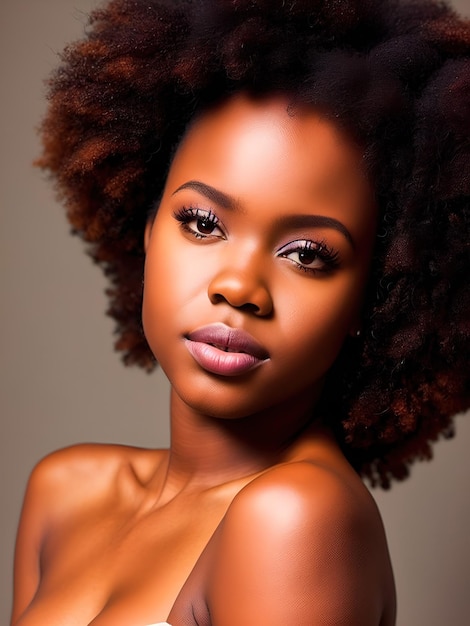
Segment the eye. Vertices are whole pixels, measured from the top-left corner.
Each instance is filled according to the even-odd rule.
[[[198,239],[217,238],[225,238],[225,235],[219,225],[219,220],[215,214],[211,211],[194,207],[184,207],[174,214],[175,219],[180,222],[183,230],[189,233]]]
[[[278,255],[289,260],[299,269],[303,271],[312,273],[321,272],[328,272],[338,267],[339,253],[329,248],[325,243],[316,242],[309,240],[298,240],[289,243],[278,251]]]

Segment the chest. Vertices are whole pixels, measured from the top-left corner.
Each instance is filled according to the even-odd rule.
[[[35,623],[60,624],[64,626],[83,626],[87,624],[102,626],[121,624],[128,626],[140,626],[166,620],[175,600],[204,548],[215,530],[224,512],[224,506],[203,506],[195,507],[175,507],[141,516],[118,510],[88,512],[60,526],[46,538],[41,555],[41,573],[39,589],[30,611],[35,614]],[[48,617],[43,623],[36,620],[43,615]]]

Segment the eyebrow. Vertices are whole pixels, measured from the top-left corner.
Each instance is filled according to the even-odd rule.
[[[355,246],[354,241],[348,229],[344,225],[344,224],[334,218],[320,215],[302,214],[297,215],[289,215],[279,218],[278,223],[284,226],[296,229],[303,228],[322,228],[333,229],[341,233],[354,249]]]
[[[190,180],[181,185],[171,194],[174,195],[180,191],[186,189],[191,189],[197,191],[216,204],[225,209],[232,210],[238,208],[238,202],[231,196],[205,183],[194,180]]]
[[[320,215],[302,214],[296,215],[289,215],[278,218],[277,223],[286,227],[295,228],[324,228],[333,229],[341,233],[354,249],[355,245],[353,239],[348,229],[339,221],[334,218]],[[207,198],[221,207],[228,210],[239,209],[239,205],[235,198],[205,183],[195,180],[191,180],[184,183],[175,190],[172,195],[173,195],[185,189],[191,189],[202,194]]]

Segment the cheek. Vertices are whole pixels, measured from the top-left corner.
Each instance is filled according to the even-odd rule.
[[[144,334],[151,349],[155,357],[159,360],[157,346],[156,342],[158,338],[158,329],[161,323],[162,312],[161,309],[161,299],[157,293],[164,288],[155,273],[149,270],[149,258],[147,257],[145,265],[143,298],[142,315],[142,323]]]
[[[183,242],[170,231],[160,228],[153,235],[147,254],[145,263],[142,319],[145,336],[157,360],[161,360],[170,337],[191,329],[184,327],[182,321],[191,322],[191,312],[196,313],[207,289],[204,282],[204,269],[189,245]]]
[[[157,223],[155,223],[145,262],[142,319],[145,336],[155,356],[158,360],[159,342],[164,334],[159,329],[164,328],[171,317],[171,313],[174,308],[173,301],[177,284],[173,279],[170,271],[172,264],[170,253],[172,248],[167,241],[156,232]]]
[[[289,359],[295,369],[312,366],[326,371],[332,365],[357,317],[362,297],[362,290],[359,281],[344,276],[330,282],[317,283],[314,278],[311,286],[309,284],[302,294],[297,293],[294,299],[285,297],[279,301],[278,312],[278,344],[291,347]]]

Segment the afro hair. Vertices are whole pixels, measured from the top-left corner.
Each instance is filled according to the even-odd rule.
[[[431,457],[431,442],[452,433],[452,417],[469,406],[469,314],[470,82],[470,23],[458,17],[446,3],[435,0],[112,0],[92,14],[85,37],[64,51],[61,64],[49,81],[49,108],[41,128],[44,149],[39,164],[52,175],[74,231],[88,243],[89,251],[109,279],[110,314],[116,321],[117,349],[123,352],[125,362],[151,370],[156,364],[141,329],[142,281],[144,260],[143,233],[148,216],[159,200],[174,150],[195,113],[239,91],[265,96],[279,91],[320,111],[362,146],[365,166],[374,185],[380,216],[370,282],[365,299],[362,338],[347,341],[329,375],[321,404],[347,457],[361,474],[387,488],[392,478],[404,479],[414,459]]]

